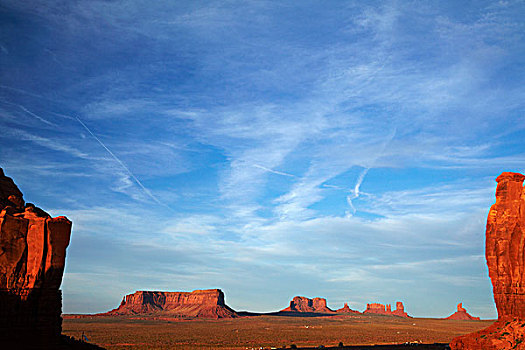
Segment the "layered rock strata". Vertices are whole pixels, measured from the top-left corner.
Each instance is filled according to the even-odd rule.
[[[485,251],[489,274],[493,287],[494,298],[498,314],[498,319],[496,323],[484,330],[454,339],[450,345],[452,349],[485,349],[489,350],[518,349],[525,349],[525,191],[523,187],[524,175],[518,173],[504,172],[496,180],[498,184],[496,190],[496,202],[490,209],[487,220],[486,231],[486,247]]]
[[[280,311],[283,312],[291,312],[314,313],[334,313],[334,311],[327,307],[327,302],[325,298],[321,298],[317,297],[312,299],[305,297],[299,296],[295,296],[290,303],[290,306]]]
[[[53,218],[42,210],[29,203],[25,203],[22,194],[11,178],[5,176],[3,171],[0,167],[0,343],[18,341],[23,343],[29,340],[36,344],[47,345],[59,342],[62,321],[61,314],[62,299],[60,289],[65,263],[66,249],[69,243],[72,223],[64,216]]]
[[[457,304],[457,311],[453,314],[446,318],[446,319],[455,320],[480,320],[480,318],[471,316],[466,310],[466,309],[462,307],[462,303]]]
[[[135,315],[168,316],[190,318],[230,318],[237,317],[237,313],[225,304],[224,293],[219,289],[211,289],[209,290],[196,290],[192,292],[170,292],[148,291],[138,291],[132,294],[126,295],[123,299],[119,307],[106,313],[101,315],[127,315],[125,316]]]
[[[393,315],[403,317],[410,317],[404,310],[404,306],[402,302],[396,302],[396,309],[392,311],[391,309],[391,305],[390,304],[384,305],[385,304],[375,303],[367,304],[367,309],[362,313],[367,314],[374,314],[389,315]]]

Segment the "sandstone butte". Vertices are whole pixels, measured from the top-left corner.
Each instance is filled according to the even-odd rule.
[[[457,304],[457,311],[453,314],[446,318],[446,319],[455,320],[480,320],[480,318],[471,316],[466,310],[466,309],[462,307],[462,303]]]
[[[290,302],[290,306],[280,311],[281,312],[290,312],[313,313],[335,313],[335,311],[327,307],[327,302],[325,298],[320,298],[318,297],[311,299],[301,296],[296,296]]]
[[[24,348],[23,344],[30,342],[42,345],[38,348],[47,348],[60,342],[62,322],[61,314],[62,298],[60,287],[65,264],[66,249],[69,243],[72,223],[64,216],[53,218],[42,210],[29,203],[25,203],[23,195],[11,178],[5,176],[3,171],[0,167],[0,344],[18,344],[18,348]]]
[[[140,315],[154,317],[205,318],[219,319],[220,318],[233,318],[238,316],[237,313],[225,304],[224,293],[219,289],[210,289],[208,290],[197,290],[190,292],[171,292],[149,291],[138,291],[132,294],[126,295],[123,299],[119,307],[104,314],[98,314],[98,316],[127,316]]]
[[[344,306],[341,308],[336,310],[337,313],[351,313],[360,314],[360,312],[356,310],[350,309],[347,303],[344,303]]]
[[[524,175],[518,173],[504,172],[497,178],[496,201],[489,210],[486,228],[486,258],[490,277],[493,287],[494,298],[498,314],[498,320],[492,325],[484,330],[456,338],[450,343],[451,349],[484,349],[488,350],[525,349],[525,191],[523,187]]]
[[[372,314],[391,315],[403,317],[410,317],[404,310],[404,306],[402,302],[396,302],[396,310],[392,311],[391,309],[391,305],[387,304],[386,306],[382,304],[376,303],[367,304],[366,310],[362,313],[367,314]]]

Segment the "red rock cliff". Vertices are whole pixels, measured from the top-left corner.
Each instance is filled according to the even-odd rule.
[[[182,317],[221,318],[230,318],[238,316],[232,309],[225,304],[224,293],[218,289],[211,289],[209,290],[196,290],[192,292],[169,292],[147,291],[138,291],[132,294],[126,295],[123,299],[119,307],[103,315],[158,315]]]
[[[499,318],[514,317],[525,319],[525,206],[525,193],[523,189],[523,183],[525,176],[517,173],[504,173],[496,179],[498,183],[496,194],[496,202],[490,209],[487,222],[486,237],[486,257],[493,288],[494,296]]]
[[[489,210],[486,228],[486,258],[490,277],[493,287],[494,298],[498,314],[498,321],[487,329],[454,339],[450,345],[452,349],[490,349],[525,349],[525,215],[525,191],[523,187],[524,175],[518,173],[504,172],[497,178],[496,201]]]
[[[31,204],[24,202],[23,195],[11,179],[5,176],[3,171],[0,167],[0,341],[18,339],[22,341],[29,338],[42,344],[48,344],[56,342],[61,333],[61,294],[60,287],[64,270],[66,250],[69,243],[72,223],[65,217],[51,218],[47,213]]]
[[[315,298],[311,299],[304,297],[300,296],[296,296],[290,303],[289,307],[280,311],[283,312],[302,312],[325,313],[333,313],[334,311],[327,307],[327,303],[326,299],[322,298]]]

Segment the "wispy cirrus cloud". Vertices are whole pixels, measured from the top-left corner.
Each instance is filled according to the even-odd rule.
[[[258,168],[271,173],[288,177],[296,177],[295,175],[283,172],[270,169],[257,164],[253,164],[254,167]]]
[[[102,141],[76,116],[76,119],[85,129],[111,156],[127,173],[134,181],[143,191],[147,196],[154,200],[157,204],[162,205],[166,205],[161,202],[158,198],[153,195],[150,190],[145,187],[142,183],[129,169]],[[125,187],[129,187],[129,181],[125,181],[127,186]]]
[[[458,294],[477,303],[475,307],[488,316],[495,311],[482,305],[491,302],[483,262],[479,260],[485,213],[493,198],[494,178],[501,170],[523,170],[523,74],[519,64],[523,50],[523,4],[518,1],[478,4],[433,3],[302,4],[223,2],[154,4],[132,0],[122,2],[80,1],[64,6],[59,2],[3,2],[10,16],[1,22],[9,55],[3,55],[0,90],[2,127],[0,161],[43,206],[59,208],[74,219],[78,242],[72,241],[64,287],[66,297],[74,290],[76,303],[65,302],[69,311],[113,306],[105,296],[96,296],[103,303],[82,304],[82,285],[94,275],[109,284],[131,266],[140,266],[134,277],[122,277],[112,292],[114,296],[134,288],[192,289],[223,285],[236,307],[269,311],[286,305],[282,293],[320,295],[341,303],[349,296],[354,302],[365,303],[367,298],[405,297],[416,315],[441,315],[420,297],[432,289],[450,288],[435,297],[436,305],[455,305]],[[31,174],[47,177],[44,184],[32,184]],[[476,293],[468,292],[462,280],[476,285]],[[171,212],[157,202],[176,208]],[[260,304],[253,305],[253,293]]]
[[[49,138],[37,136],[19,129],[12,129],[8,132],[12,135],[22,140],[30,141],[40,146],[42,146],[54,151],[65,153],[75,157],[82,158],[89,158],[88,154],[85,153],[75,148],[56,140]]]

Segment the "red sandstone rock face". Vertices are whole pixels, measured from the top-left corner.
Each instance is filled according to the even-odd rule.
[[[289,307],[280,311],[283,312],[298,312],[321,313],[334,313],[334,311],[327,307],[327,303],[326,299],[322,298],[315,298],[311,299],[304,297],[300,296],[296,296],[290,303]]]
[[[523,350],[525,347],[525,324],[523,320],[514,319],[509,321],[499,320],[487,328],[480,331],[453,339],[450,345],[451,349],[456,350],[508,350],[512,349]]]
[[[486,255],[490,278],[492,282],[495,301],[500,319],[508,316],[525,319],[525,194],[523,187],[524,175],[513,173],[504,173],[496,179],[498,183],[496,194],[496,203],[491,207],[488,217],[486,235]]]
[[[523,187],[524,175],[518,173],[504,172],[497,179],[496,202],[491,208],[488,215],[486,230],[486,256],[489,273],[493,287],[494,297],[498,313],[498,321],[490,327],[484,330],[454,339],[450,345],[452,349],[525,349],[525,332],[523,326],[525,326],[525,191]]]
[[[146,315],[184,317],[191,318],[195,317],[204,318],[230,318],[237,317],[236,312],[226,305],[224,299],[224,293],[218,289],[212,289],[208,290],[196,290],[192,292],[168,292],[146,291],[138,291],[132,294],[126,295],[118,308],[101,315]]]
[[[0,168],[0,253],[0,312],[0,337],[9,341],[15,338],[23,340],[30,336],[33,340],[40,339],[42,344],[53,343],[61,334],[61,293],[59,289],[62,279],[65,262],[65,256],[71,233],[71,222],[65,217],[51,218],[47,213],[31,204],[25,204],[22,194],[11,179],[5,176]]]
[[[392,311],[391,309],[391,305],[387,304],[386,306],[382,304],[376,303],[367,304],[366,310],[362,313],[366,314],[368,313],[372,314],[393,315],[403,317],[410,317],[404,310],[404,306],[402,302],[397,302],[396,305],[396,310]]]
[[[339,309],[336,310],[337,313],[351,313],[360,314],[360,312],[349,308],[348,304],[346,302],[343,307]]]
[[[462,307],[462,303],[459,303],[457,307],[457,311],[453,314],[446,318],[446,319],[455,320],[480,320],[480,318],[471,316],[466,310],[466,309]]]

